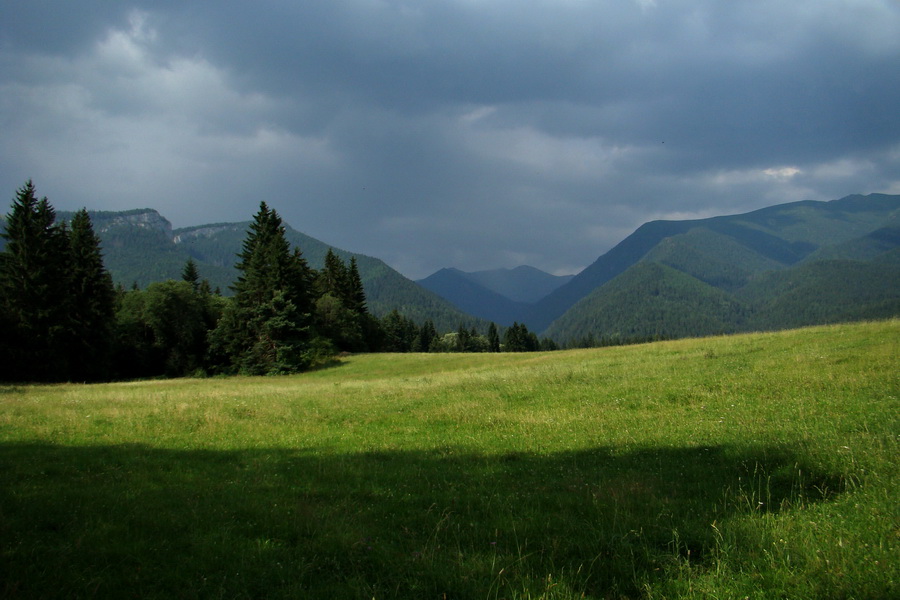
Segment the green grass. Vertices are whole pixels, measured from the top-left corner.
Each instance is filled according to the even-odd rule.
[[[348,357],[333,367],[293,377],[194,379],[116,384],[0,387],[0,594],[4,597],[387,598],[891,598],[900,593],[898,474],[900,320],[780,332],[551,353],[484,355],[364,355]]]

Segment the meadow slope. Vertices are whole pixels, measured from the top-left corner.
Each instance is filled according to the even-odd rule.
[[[885,598],[897,596],[900,475],[897,466],[900,405],[900,320],[551,353],[357,355],[327,368],[291,377],[194,379],[106,384],[0,387],[0,597],[535,598]]]

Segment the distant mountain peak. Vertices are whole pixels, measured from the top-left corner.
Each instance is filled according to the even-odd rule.
[[[466,272],[453,267],[443,268],[418,283],[440,295],[471,314],[503,324],[510,324],[515,320],[521,320],[523,304],[534,303],[570,280],[574,276],[556,276],[527,265],[521,265],[513,268],[502,268],[472,272]]]

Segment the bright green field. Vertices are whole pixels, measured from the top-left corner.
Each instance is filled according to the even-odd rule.
[[[782,332],[553,353],[484,355],[365,355],[349,357],[330,368],[293,377],[197,379],[94,385],[0,387],[0,597],[297,598],[888,598],[900,596],[900,439],[900,320]]]

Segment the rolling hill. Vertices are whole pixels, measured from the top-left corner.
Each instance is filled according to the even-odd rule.
[[[900,195],[871,194],[866,196],[855,195],[828,202],[804,201],[778,205],[743,214],[685,221],[654,221],[646,223],[568,282],[532,306],[526,319],[528,326],[542,332],[583,298],[645,258],[666,264],[716,286],[733,290],[745,284],[754,273],[791,267],[820,249],[869,235],[883,228],[896,226],[900,218]]]
[[[600,283],[552,321],[543,334],[562,342],[584,337],[649,336],[677,337],[780,328],[900,315],[900,232],[898,228],[900,196],[875,195],[853,196],[830,202],[802,202],[775,206],[743,215],[690,221],[648,223],[567,284],[537,304],[532,310],[561,310],[576,293],[573,283],[584,288]],[[656,294],[647,278],[653,272],[660,291]]]
[[[888,318],[900,314],[900,262],[887,260],[865,261],[836,259],[809,261],[788,270],[767,272],[755,277],[735,295],[751,309],[751,315],[744,329],[763,330],[795,328],[802,326],[859,320]]]
[[[468,274],[453,268],[447,268],[439,271],[422,280],[417,280],[417,284],[447,300],[464,312],[498,324],[504,326],[509,326],[522,318],[528,305],[524,303],[514,301],[507,297],[489,289],[471,279]]]
[[[173,230],[168,220],[151,208],[121,212],[90,212],[94,228],[101,239],[105,264],[116,282],[128,287],[134,284],[143,287],[152,282],[180,278],[182,269],[189,257],[195,261],[202,277],[210,281],[211,286],[227,294],[236,276],[234,264],[251,221],[212,224]],[[417,285],[378,259],[332,247],[285,224],[286,236],[291,244],[300,248],[311,267],[321,268],[329,248],[346,261],[355,255],[371,313],[380,317],[394,309],[418,323],[430,318],[439,330],[455,330],[460,324],[486,329],[486,323],[461,311],[446,300]],[[59,219],[65,220],[71,217],[70,213],[59,212]]]
[[[492,291],[502,295],[516,302],[525,303],[534,303],[572,279],[574,275],[555,276],[530,266],[523,265],[510,269],[497,269],[462,273],[470,280]]]
[[[561,343],[590,336],[596,338],[684,337],[900,315],[900,195],[871,194],[850,196],[829,202],[805,201],[778,205],[743,214],[679,221],[654,221],[646,223],[575,276],[560,278],[526,267],[469,273],[446,268],[417,283],[409,280],[378,259],[334,248],[344,261],[355,255],[372,313],[382,317],[394,308],[419,323],[431,318],[439,330],[452,330],[461,325],[485,328],[488,320],[505,326],[517,321]],[[107,266],[117,282],[127,286],[179,277],[187,258],[193,258],[205,278],[225,293],[235,277],[234,262],[250,222],[222,223],[173,230],[171,224],[153,209],[119,212],[90,213],[103,247]],[[312,267],[321,268],[329,246],[286,225],[288,241],[300,248]],[[60,213],[60,220],[72,215]]]
[[[735,330],[736,324],[743,324],[747,317],[745,307],[726,292],[671,267],[652,261],[642,261],[626,270],[581,300],[548,328],[546,335],[556,340],[570,341],[592,337],[598,340],[623,340],[653,338],[677,338],[719,334]]]
[[[524,320],[530,305],[570,280],[573,276],[555,276],[529,266],[521,266],[511,269],[500,269],[472,272],[466,272],[453,268],[442,269],[416,283],[446,299],[465,312],[503,326],[510,326],[515,322]]]

